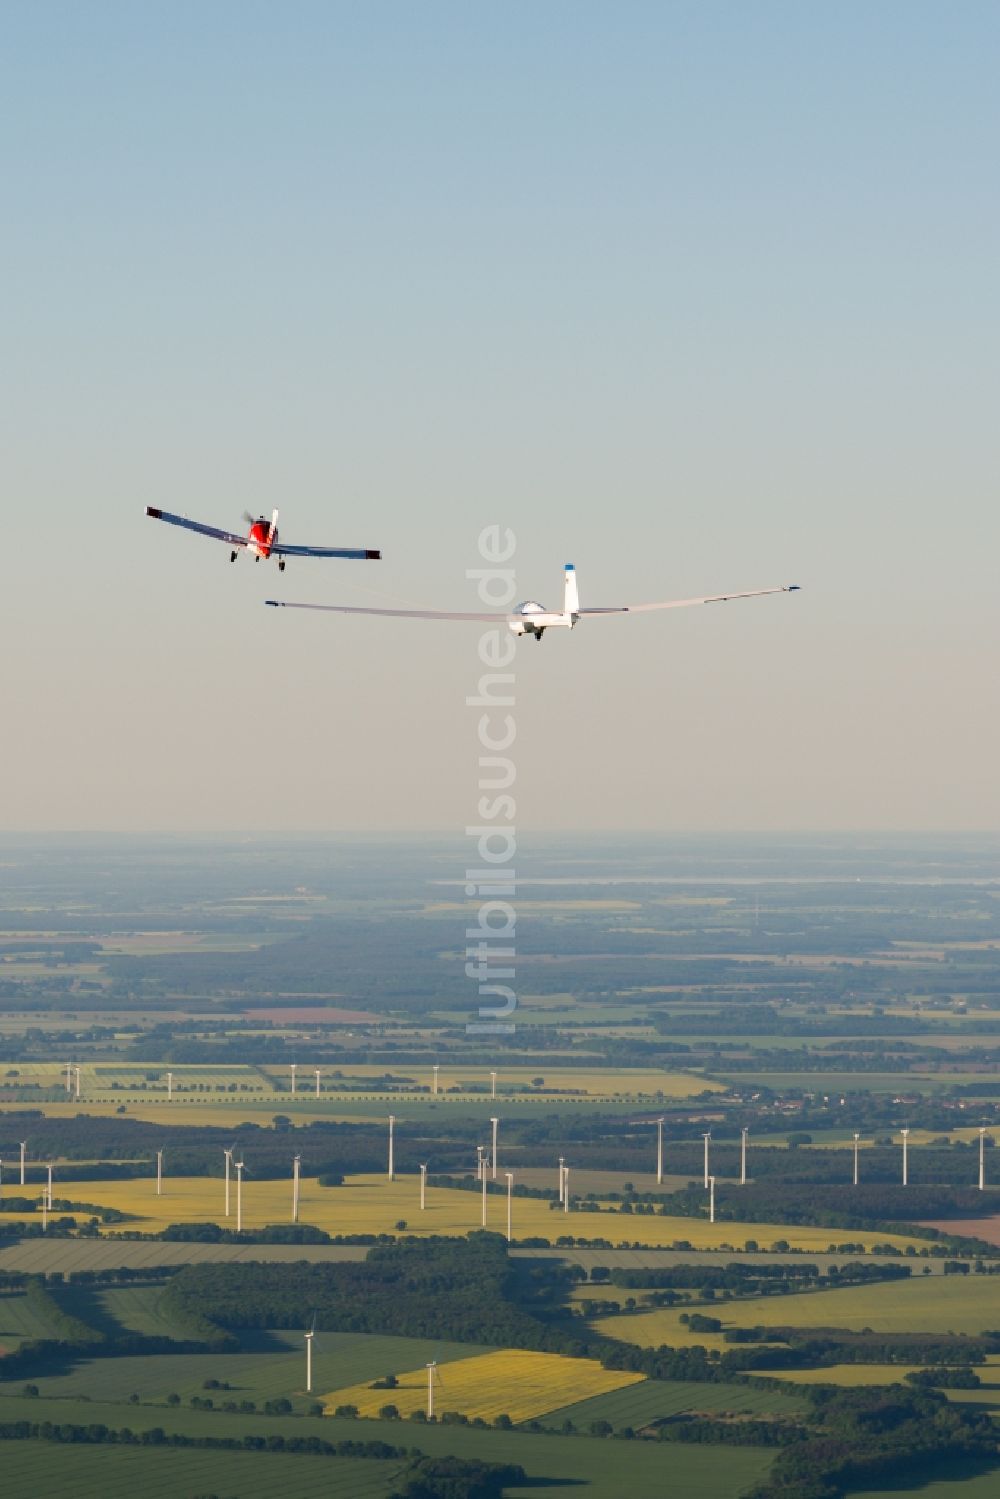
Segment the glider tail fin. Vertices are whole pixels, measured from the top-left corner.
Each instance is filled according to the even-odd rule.
[[[566,564],[565,572],[564,612],[568,615],[577,615],[580,607],[576,571],[573,564]]]

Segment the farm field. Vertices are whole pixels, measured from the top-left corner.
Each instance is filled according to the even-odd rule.
[[[481,1196],[478,1192],[429,1186],[426,1211],[419,1208],[419,1178],[399,1176],[391,1183],[382,1175],[348,1177],[342,1187],[320,1188],[317,1178],[302,1178],[300,1220],[336,1234],[401,1232],[396,1225],[404,1221],[407,1234],[466,1234],[482,1228]],[[553,1239],[567,1232],[621,1243],[668,1247],[681,1240],[697,1248],[743,1245],[750,1238],[766,1247],[780,1240],[793,1248],[821,1251],[843,1236],[842,1231],[807,1226],[793,1227],[780,1224],[725,1222],[711,1224],[705,1219],[609,1213],[560,1213],[541,1200],[514,1198],[513,1221],[515,1239],[529,1236]],[[135,1216],[127,1229],[148,1233],[161,1231],[172,1223],[224,1221],[224,1183],[209,1177],[166,1178],[162,1196],[157,1198],[154,1179],[73,1182],[57,1179],[55,1193],[62,1199],[94,1202]],[[249,1230],[291,1220],[291,1181],[254,1180],[248,1171],[243,1193],[243,1226]],[[491,1192],[487,1199],[487,1227],[503,1233],[506,1221],[506,1201],[503,1192]],[[850,1241],[865,1244],[890,1243],[901,1249],[915,1242],[904,1235],[850,1231]],[[233,1183],[229,1226],[235,1229],[235,1187]],[[102,1233],[115,1233],[116,1225],[106,1225]]]
[[[764,1326],[825,1327],[856,1331],[978,1334],[998,1319],[990,1282],[973,1276],[926,1278],[918,1275],[907,1281],[715,1303],[707,1310],[722,1321],[723,1328]],[[693,1333],[679,1319],[683,1312],[675,1307],[595,1319],[593,1326],[607,1336],[645,1346],[688,1346],[725,1347],[722,1333]]]
[[[290,1262],[302,1261],[362,1261],[368,1252],[365,1245],[216,1244],[212,1243],[156,1241],[133,1241],[121,1239],[54,1239],[44,1241],[34,1239],[13,1244],[0,1249],[0,1270],[45,1273],[124,1268],[156,1270],[195,1263],[221,1263],[255,1261]]]
[[[55,1336],[59,1334],[44,1313],[36,1309],[26,1296],[17,1292],[0,1294],[0,1350],[11,1353],[24,1341]]]
[[[617,1430],[626,1425],[636,1429],[654,1420],[689,1412],[782,1415],[793,1417],[804,1408],[804,1402],[790,1391],[788,1395],[743,1384],[648,1380],[548,1411],[543,1420],[544,1425],[555,1428],[568,1418],[581,1430],[592,1420],[609,1420]]]
[[[481,1417],[491,1422],[505,1412],[516,1424],[545,1415],[548,1411],[566,1404],[566,1395],[572,1392],[584,1399],[644,1382],[642,1375],[604,1370],[597,1361],[524,1350],[506,1349],[448,1362],[436,1359],[442,1366],[435,1388],[435,1408],[439,1411],[458,1411],[472,1418]],[[362,1417],[375,1417],[386,1403],[393,1403],[404,1417],[427,1407],[428,1371],[422,1366],[400,1374],[397,1388],[373,1390],[364,1382],[328,1392],[323,1398],[326,1411],[331,1412],[339,1405],[354,1404]]]
[[[1000,1465],[989,1468],[972,1461],[955,1461],[953,1477],[932,1479],[925,1482],[900,1480],[895,1482],[887,1481],[886,1485],[877,1490],[852,1491],[850,1499],[884,1499],[888,1494],[900,1499],[995,1499],[1000,1489]]]
[[[6,1441],[2,1448],[5,1486],[10,1494],[81,1495],[93,1499],[130,1499],[139,1492],[147,1499],[185,1499],[189,1496],[212,1493],[244,1499],[269,1499],[277,1491],[293,1499],[386,1499],[406,1461],[319,1457],[303,1455],[158,1448],[98,1447],[31,1441]]]
[[[521,1463],[530,1481],[516,1490],[517,1499],[551,1499],[554,1490],[567,1485],[583,1499],[622,1499],[622,1450],[617,1443],[567,1436],[372,1420],[362,1421],[332,1418],[246,1416],[81,1399],[32,1401],[0,1395],[0,1423],[25,1418],[26,1407],[33,1420],[131,1427],[138,1432],[158,1426],[170,1432],[241,1437],[249,1432],[259,1435],[318,1436],[326,1440],[380,1440],[435,1455],[451,1454],[488,1461]],[[736,1499],[768,1472],[774,1453],[758,1448],[715,1448],[706,1445],[677,1443],[670,1446],[669,1469],[675,1493],[699,1495],[699,1499]],[[635,1443],[628,1448],[628,1499],[663,1499],[664,1453],[658,1444]],[[171,1450],[160,1447],[149,1453],[152,1473],[144,1492],[165,1499],[190,1499],[207,1491],[202,1483],[190,1490],[158,1489],[157,1464]],[[289,1487],[299,1469],[285,1467],[278,1482],[289,1499],[313,1499],[313,1491]],[[71,1451],[32,1443],[44,1455]],[[237,1499],[224,1484],[217,1491],[223,1499]],[[301,1458],[323,1469],[324,1459]],[[240,1490],[238,1499],[247,1499],[247,1492]],[[96,1449],[116,1453],[125,1449]],[[287,1463],[300,1460],[289,1454]]]

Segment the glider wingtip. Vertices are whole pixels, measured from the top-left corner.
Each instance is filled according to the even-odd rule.
[[[285,602],[272,599],[264,600],[265,606],[276,607],[285,607]]]
[[[162,514],[162,510],[147,505],[145,509],[145,513],[147,517],[156,518],[161,518]]]
[[[367,549],[365,553],[365,560],[381,560],[382,556],[381,550],[377,549]]]
[[[801,591],[801,585],[786,585],[786,591],[790,592],[795,591]]]

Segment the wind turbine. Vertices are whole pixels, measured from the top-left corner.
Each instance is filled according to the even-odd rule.
[[[498,1117],[491,1117],[492,1133],[491,1167],[492,1177],[495,1181],[497,1177],[497,1142],[499,1121]]]
[[[394,1182],[394,1134],[395,1116],[390,1115],[388,1118],[388,1181]]]
[[[716,1179],[714,1175],[709,1176],[709,1222],[715,1224],[715,1183]]]
[[[158,1197],[162,1195],[162,1174],[163,1158],[164,1152],[162,1148],[156,1150],[156,1194]]]
[[[232,1147],[224,1148],[225,1166],[225,1215],[228,1219],[230,1215],[230,1180],[232,1161],[235,1149],[235,1143]]]
[[[426,1193],[427,1167],[427,1163],[421,1163],[420,1168],[420,1207],[422,1211],[426,1209]]]
[[[558,1157],[558,1181],[559,1201],[561,1205],[564,1197],[564,1157]]]
[[[709,1184],[709,1148],[711,1137],[711,1131],[703,1132],[704,1146],[704,1186],[707,1191]]]
[[[25,1163],[26,1141],[20,1141],[20,1184],[23,1188],[25,1184]]]
[[[497,1073],[495,1070],[491,1070],[490,1074],[491,1080],[491,1098],[495,1101],[496,1097],[497,1077]]]
[[[67,1095],[70,1095],[72,1088],[72,1064],[68,1061],[65,1065],[65,1071],[66,1077],[65,1084],[65,1088]]]
[[[321,1069],[319,1068],[314,1069],[315,1083],[315,1096],[320,1099],[321,1096]]]
[[[300,1174],[301,1157],[297,1153],[293,1158],[293,1189],[292,1212],[292,1223],[297,1224],[299,1220]]]
[[[297,1064],[293,1062],[290,1064],[291,1084],[291,1096],[295,1098],[296,1092],[296,1078]]]
[[[482,1227],[486,1229],[487,1223],[487,1206],[488,1176],[484,1166],[482,1173]]]
[[[76,1100],[79,1100],[81,1096],[81,1069],[78,1065],[74,1067],[75,1081],[75,1096]]]
[[[904,1187],[908,1185],[908,1135],[910,1131],[909,1127],[903,1127],[900,1132],[902,1137],[902,1184]]]
[[[978,1186],[980,1191],[985,1190],[985,1142],[986,1128],[982,1125],[979,1129],[979,1173]]]
[[[316,1328],[317,1314],[314,1315],[311,1328],[304,1335],[306,1350],[306,1393],[312,1393],[312,1366],[313,1344]]]
[[[429,1361],[426,1366],[428,1373],[427,1404],[427,1419],[431,1421],[434,1417],[434,1382],[443,1383],[436,1361]]]
[[[749,1128],[745,1125],[741,1130],[741,1168],[740,1185],[746,1185],[747,1179],[747,1145]]]
[[[440,1064],[434,1064],[432,1068],[433,1079],[432,1084],[432,1092],[433,1096],[437,1096],[439,1087],[439,1078]]]
[[[236,1231],[238,1234],[242,1232],[242,1188],[244,1165],[242,1158],[234,1163],[236,1175],[236,1194],[237,1218]]]
[[[564,1212],[568,1214],[570,1207],[569,1178],[569,1167],[564,1165],[563,1170],[564,1185],[563,1190],[563,1202]]]
[[[51,1162],[47,1162],[47,1204],[50,1212],[52,1208],[53,1198],[53,1167]]]
[[[173,1093],[173,1072],[168,1070],[166,1074],[168,1097],[168,1102],[172,1101]]]
[[[512,1240],[512,1199],[513,1173],[508,1170],[505,1174],[507,1182],[507,1241],[509,1244]]]
[[[853,1186],[859,1185],[859,1150],[860,1132],[854,1132],[853,1137]]]

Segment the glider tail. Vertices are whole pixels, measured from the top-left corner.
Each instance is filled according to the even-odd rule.
[[[580,606],[576,571],[573,564],[566,564],[565,573],[564,613],[570,616],[578,615]]]

